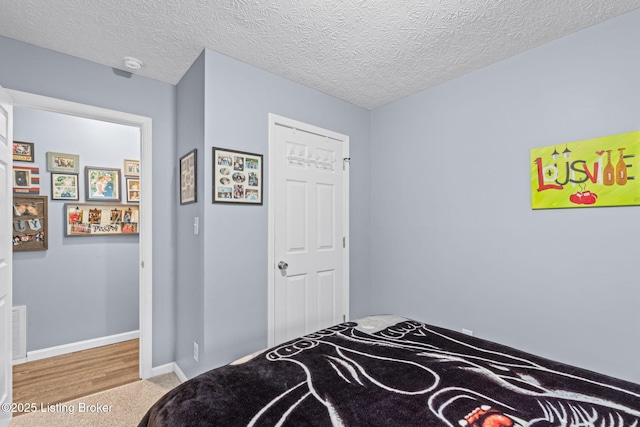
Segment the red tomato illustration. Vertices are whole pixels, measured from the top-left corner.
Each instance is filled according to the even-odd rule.
[[[571,195],[569,199],[571,200],[569,201],[575,204],[583,204],[582,198],[583,194],[582,192],[578,192],[576,193]]]
[[[588,191],[581,192],[579,191],[571,195],[570,195],[569,201],[575,204],[580,204],[591,205],[596,203],[597,199],[597,194],[591,192],[587,190]]]
[[[587,205],[591,205],[596,203],[597,197],[598,196],[594,193],[589,192],[591,191],[586,191],[582,193],[582,203]]]

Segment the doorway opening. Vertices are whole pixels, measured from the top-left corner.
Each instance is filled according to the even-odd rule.
[[[140,145],[140,181],[144,186],[144,191],[140,193],[140,200],[139,241],[137,259],[138,292],[139,298],[138,324],[139,328],[139,377],[143,379],[151,377],[152,373],[152,320],[151,316],[152,302],[152,219],[151,215],[152,195],[151,119],[147,117],[51,98],[18,91],[8,90],[15,107],[53,112],[76,117],[91,119],[98,121],[129,126],[137,129],[139,133]],[[122,200],[126,202],[124,174],[121,188],[124,196]],[[40,165],[42,172],[46,171],[46,165]],[[72,267],[68,277],[73,277]],[[81,162],[83,167],[88,165],[84,162]],[[80,194],[84,194],[84,187]],[[85,172],[81,169],[80,174]],[[105,239],[110,237],[99,237]]]

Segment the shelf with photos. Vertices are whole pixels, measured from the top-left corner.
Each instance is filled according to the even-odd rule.
[[[65,236],[94,236],[117,235],[137,235],[139,232],[140,209],[138,205],[103,203],[66,203],[64,208],[65,216]]]

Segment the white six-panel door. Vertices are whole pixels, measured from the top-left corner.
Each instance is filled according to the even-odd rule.
[[[11,418],[11,411],[6,411],[6,404],[10,404],[12,400],[12,323],[12,251],[11,236],[12,182],[13,178],[12,169],[12,102],[5,90],[0,85],[0,404],[3,408],[0,412],[0,426],[4,427],[8,425]]]
[[[346,276],[348,265],[346,242],[347,227],[345,223],[347,207],[346,194],[348,190],[344,158],[348,148],[348,139],[341,135],[297,123],[284,123],[272,124],[272,151],[270,155],[272,190],[269,203],[273,204],[273,254],[272,325],[273,329],[270,344],[274,345],[343,321],[347,313],[348,281]]]

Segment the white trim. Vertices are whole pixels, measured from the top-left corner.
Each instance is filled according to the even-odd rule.
[[[0,306],[3,312],[2,327],[0,331],[0,341],[4,347],[0,356],[2,360],[0,367],[0,375],[2,379],[0,387],[0,403],[2,407],[13,402],[13,384],[11,359],[13,358],[12,341],[12,321],[13,291],[12,283],[13,271],[13,253],[12,248],[8,246],[8,242],[2,241],[2,277],[2,288],[0,292]],[[0,114],[6,114],[6,119],[1,119],[6,127],[6,132],[2,138],[0,160],[11,168],[12,159],[9,146],[13,139],[13,104],[10,94],[0,84]],[[0,193],[2,197],[2,222],[0,226],[3,230],[10,230],[12,217],[10,200],[12,196],[11,180],[9,179],[0,186]],[[11,411],[0,412],[0,426],[4,427],[8,426],[12,418]],[[4,173],[9,173],[5,169]]]
[[[152,371],[152,377],[154,377],[171,373],[175,373],[178,378],[182,383],[188,380],[188,377],[184,373],[176,362],[172,362],[153,368]]]
[[[71,353],[79,351],[86,350],[103,346],[131,340],[138,339],[140,335],[138,330],[82,341],[27,352],[26,362],[30,362],[47,358]]]
[[[175,362],[171,362],[166,364],[155,367],[152,368],[152,377],[154,377],[175,372],[175,367],[177,366]]]
[[[153,264],[152,253],[152,158],[151,154],[152,146],[152,119],[148,117],[62,100],[14,90],[7,90],[13,100],[15,106],[36,109],[104,121],[136,127],[140,130],[141,148],[141,179],[146,189],[141,195],[140,208],[141,222],[139,233],[140,243],[140,304],[139,314],[140,318],[139,326],[140,334],[140,354],[139,373],[141,378],[145,379],[151,377],[152,367],[152,269]]]
[[[275,302],[274,290],[275,286],[275,261],[274,248],[275,236],[274,232],[275,220],[275,204],[271,203],[275,189],[275,170],[271,166],[275,164],[274,154],[275,150],[275,130],[276,124],[335,139],[344,142],[343,156],[349,158],[349,137],[344,135],[291,119],[268,113],[268,143],[267,164],[270,165],[268,172],[268,191],[267,195],[268,205],[268,223],[267,274],[268,296],[267,300],[268,308],[268,347],[275,345],[275,333],[274,329],[275,319],[275,314],[273,309]],[[347,320],[349,319],[349,236],[349,162],[343,162],[347,165],[343,177],[343,189],[344,199],[343,222],[346,241],[346,247],[343,253],[343,281],[344,309],[343,313]],[[336,167],[342,167],[342,162],[336,161]]]
[[[181,369],[177,363],[174,363],[174,371],[176,375],[181,382],[184,382],[188,380],[188,378]]]

